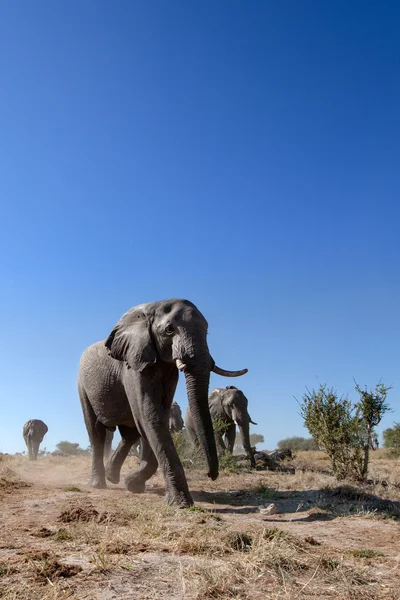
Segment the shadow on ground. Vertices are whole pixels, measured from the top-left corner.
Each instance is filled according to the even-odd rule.
[[[225,513],[248,514],[260,512],[260,508],[272,503],[276,505],[280,515],[298,513],[300,518],[291,520],[330,520],[342,516],[372,513],[378,517],[400,519],[400,502],[388,500],[366,490],[348,485],[342,485],[334,488],[317,490],[289,491],[282,492],[272,488],[262,488],[254,491],[248,490],[241,490],[225,492],[217,492],[191,491],[194,501],[213,505],[212,511],[216,513]]]

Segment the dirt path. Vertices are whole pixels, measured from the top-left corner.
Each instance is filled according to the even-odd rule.
[[[259,486],[260,474],[247,475],[239,481],[235,476],[222,476],[217,486],[202,476],[190,475],[190,485],[198,508],[193,511],[178,511],[164,505],[162,480],[157,475],[145,495],[134,496],[126,491],[121,483],[106,490],[92,490],[87,485],[88,463],[61,462],[56,465],[43,459],[33,466],[21,462],[17,470],[19,478],[3,479],[0,488],[0,597],[12,600],[59,600],[63,598],[94,600],[168,598],[174,599],[227,598],[290,598],[294,592],[302,598],[386,598],[390,600],[400,598],[400,521],[367,513],[356,516],[336,516],[317,507],[322,495],[315,489],[273,492],[277,479],[276,473],[263,475],[263,480],[272,486],[265,489]],[[273,502],[279,512],[268,517],[259,507]],[[338,580],[346,582],[339,590]],[[279,558],[280,564],[274,564],[275,557]]]

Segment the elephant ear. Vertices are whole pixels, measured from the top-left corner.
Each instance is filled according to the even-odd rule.
[[[124,314],[114,328],[107,339],[105,345],[109,350],[109,354],[115,359],[126,362],[128,366],[139,372],[143,371],[149,364],[154,364],[157,360],[157,355],[156,348],[152,340],[150,332],[150,323],[143,310],[133,309]]]

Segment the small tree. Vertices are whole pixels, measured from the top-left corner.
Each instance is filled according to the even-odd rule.
[[[85,450],[79,447],[79,443],[72,443],[68,441],[64,440],[55,445],[59,452],[60,452],[67,455],[72,455],[85,454],[86,452]]]
[[[359,436],[360,422],[358,416],[348,399],[343,396],[339,398],[337,392],[333,389],[328,389],[326,385],[321,385],[317,390],[307,390],[300,405],[300,412],[310,433],[320,448],[326,451],[331,461],[333,472],[339,480],[348,477],[356,479],[362,479],[363,467],[363,444]]]
[[[279,441],[278,440],[277,447],[280,451],[281,450],[288,448],[293,451],[294,450],[309,451],[314,450],[318,450],[318,446],[313,438],[306,438],[298,436],[293,436]]]
[[[387,429],[383,431],[383,444],[384,448],[390,449],[395,456],[400,456],[400,423],[394,423],[392,427]]]
[[[390,408],[386,401],[387,392],[392,388],[385,387],[380,381],[376,386],[374,391],[362,390],[356,383],[356,390],[360,395],[360,401],[353,406],[347,397],[339,397],[333,389],[327,389],[326,385],[320,385],[319,389],[304,394],[300,410],[306,425],[319,447],[324,449],[331,460],[334,473],[340,479],[347,477],[362,480],[367,476],[369,457],[369,450],[374,434],[374,428],[381,420],[383,416]]]
[[[252,433],[249,437],[250,439],[250,443],[251,447],[254,447],[258,444],[260,444],[264,443],[264,436],[261,434],[256,433]],[[243,444],[240,432],[237,432],[236,437],[234,448],[234,451],[238,452],[243,451]]]
[[[360,421],[365,426],[364,457],[364,461],[362,473],[364,478],[367,475],[369,459],[369,450],[372,445],[372,441],[375,427],[380,423],[385,413],[391,410],[389,405],[386,401],[387,394],[391,387],[386,387],[380,382],[375,386],[375,390],[361,389],[359,385],[355,382],[355,388],[360,396],[360,400],[356,405],[356,409],[359,415]]]
[[[261,444],[264,443],[264,436],[261,434],[257,433],[253,433],[251,434],[250,435],[250,443],[251,447],[255,447],[257,444]]]

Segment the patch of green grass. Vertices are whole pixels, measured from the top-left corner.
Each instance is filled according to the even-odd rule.
[[[73,536],[72,536],[71,532],[66,529],[62,528],[55,533],[53,537],[59,541],[64,541],[71,540]]]
[[[219,467],[220,471],[235,473],[243,469],[243,466],[239,465],[232,454],[228,451],[225,451],[220,454],[219,459]]]
[[[385,556],[381,553],[370,549],[361,549],[359,550],[353,550],[349,552],[355,557],[358,558],[374,558],[381,557]]]
[[[270,529],[265,529],[263,533],[263,539],[265,539],[269,541],[274,539],[277,538],[282,538],[286,537],[286,533],[281,530],[277,528],[268,528]]]
[[[79,488],[75,486],[66,486],[68,487],[64,487],[63,490],[65,492],[81,492],[83,491]]]
[[[324,556],[321,560],[321,566],[325,569],[329,571],[333,571],[340,568],[340,563],[337,561],[333,559],[325,557]]]
[[[9,567],[8,565],[4,563],[0,563],[0,578],[3,577],[9,573]]]
[[[206,512],[205,509],[202,508],[198,506],[193,505],[188,508],[188,511],[198,513],[204,513]]]

